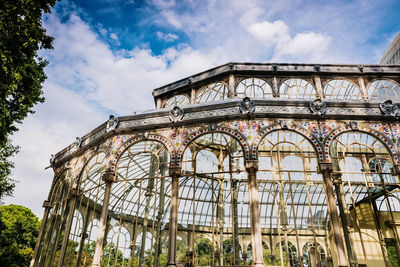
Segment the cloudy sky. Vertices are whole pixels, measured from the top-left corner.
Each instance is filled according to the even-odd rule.
[[[54,50],[40,52],[49,62],[46,71],[48,78],[44,85],[45,103],[35,106],[36,113],[26,118],[13,138],[14,144],[21,146],[21,151],[14,159],[16,166],[12,176],[18,181],[13,197],[4,199],[6,203],[14,203],[29,206],[40,218],[43,213],[42,203],[47,196],[53,176],[52,169],[43,170],[48,165],[50,156],[73,142],[77,136],[82,136],[105,121],[109,115],[128,115],[136,111],[152,109],[155,105],[151,95],[153,89],[165,84],[228,62],[279,62],[316,63],[378,63],[390,42],[400,30],[400,0],[369,1],[365,0],[316,0],[312,1],[290,0],[253,0],[201,0],[171,1],[159,0],[146,1],[130,0],[61,0],[53,10],[52,14],[44,16],[43,21],[49,35],[54,37]]]

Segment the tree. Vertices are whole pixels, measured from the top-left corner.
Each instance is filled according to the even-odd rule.
[[[7,196],[11,195],[14,187],[13,179],[12,181],[9,177],[11,173],[11,170],[14,166],[13,162],[7,159],[9,158],[18,151],[18,147],[16,147],[12,146],[9,142],[6,142],[4,146],[0,146],[0,204],[2,204],[1,200],[3,196]]]
[[[32,211],[24,206],[14,205],[8,205],[6,206],[0,206],[0,261],[3,266],[28,266],[33,254],[33,252],[37,236],[39,232],[40,224],[38,217],[34,215]]]
[[[11,134],[18,130],[16,124],[20,123],[29,113],[33,113],[32,107],[39,102],[43,102],[42,89],[42,85],[46,78],[44,70],[47,62],[38,56],[38,49],[52,49],[52,44],[53,38],[47,35],[45,30],[42,25],[42,12],[49,13],[57,0],[1,0],[0,5],[0,114],[0,201],[4,195],[11,194],[14,186],[13,182],[9,177],[13,164],[7,160],[10,156],[16,153],[18,149],[11,144],[9,138]]]

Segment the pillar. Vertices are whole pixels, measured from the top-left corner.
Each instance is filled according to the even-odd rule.
[[[69,192],[69,208],[66,225],[66,229],[65,230],[61,248],[58,262],[57,267],[62,267],[69,239],[69,236],[73,219],[75,210],[76,199],[78,195],[78,191],[76,187],[71,189]]]
[[[350,266],[357,266],[357,260],[354,252],[352,239],[351,238],[349,230],[348,213],[346,206],[344,193],[342,183],[342,178],[340,173],[332,175],[333,184],[335,188],[336,195],[338,206],[340,212],[340,216],[345,242],[347,250],[347,254],[349,261]]]
[[[169,234],[169,241],[168,239],[169,244],[168,257],[167,267],[176,267],[176,246],[177,230],[178,208],[179,186],[179,178],[181,174],[181,170],[180,167],[171,167],[169,171],[169,175],[170,175],[172,179],[171,190],[170,211]]]
[[[369,97],[368,92],[365,85],[364,79],[361,77],[359,77],[358,80],[359,87],[361,91],[362,95],[363,100],[364,99],[368,99]]]
[[[235,98],[235,79],[233,74],[230,74],[228,80],[228,97],[231,99]]]
[[[31,261],[30,263],[30,267],[36,266],[35,265],[35,263],[37,259],[38,253],[39,248],[42,241],[42,238],[44,230],[50,211],[53,206],[48,200],[44,201],[43,206],[45,209],[38,237],[36,243],[33,256]]]
[[[252,239],[252,256],[253,260],[252,262],[252,266],[265,266],[263,260],[263,251],[261,229],[260,222],[259,201],[257,184],[257,180],[258,160],[247,160],[245,163],[247,174],[248,172],[248,184],[249,198],[250,216],[250,220]]]
[[[326,195],[328,210],[330,218],[331,224],[334,240],[334,245],[337,253],[338,261],[338,266],[349,266],[348,261],[346,255],[344,244],[342,238],[342,234],[340,230],[340,226],[339,219],[336,206],[336,200],[334,194],[333,188],[333,184],[330,176],[332,171],[333,171],[333,167],[331,163],[320,163],[319,170],[322,174],[325,187],[325,191]]]
[[[236,265],[240,265],[240,257],[239,236],[239,224],[238,219],[239,221],[238,214],[238,182],[239,181],[236,180],[232,181],[232,185],[233,211],[233,235],[235,256],[235,260],[234,264]]]
[[[319,76],[314,77],[315,85],[318,97],[321,98],[324,96],[324,92],[322,86],[321,80]]]
[[[102,179],[105,183],[106,184],[105,189],[103,205],[100,220],[99,227],[96,244],[95,251],[93,259],[92,267],[99,266],[100,266],[102,254],[103,254],[103,246],[106,229],[108,212],[109,201],[110,201],[111,190],[112,182],[113,184],[115,174],[110,170],[106,170],[103,174]]]

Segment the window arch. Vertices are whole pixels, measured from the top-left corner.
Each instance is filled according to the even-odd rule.
[[[192,260],[194,265],[241,265],[243,261],[239,243],[246,237],[237,229],[246,229],[250,227],[247,181],[247,175],[244,168],[243,150],[238,141],[230,135],[223,133],[207,133],[196,138],[188,145],[183,154],[182,168],[183,176],[180,181],[179,192],[180,199],[178,209],[178,224],[191,233],[203,228],[204,239],[208,238],[210,242],[204,245],[208,252],[195,254]],[[192,252],[198,250],[199,244],[195,242],[190,244]],[[227,232],[223,229],[235,229]]]
[[[190,103],[190,99],[188,96],[180,94],[181,95],[176,95],[172,97],[167,100],[164,106],[164,108],[172,108],[176,106],[183,107],[181,106],[189,105]]]
[[[221,82],[216,82],[218,83],[214,83],[207,85],[209,86],[204,87],[197,92],[196,103],[204,103],[217,101],[227,99],[228,97],[228,88],[225,83]]]
[[[126,148],[119,157],[116,166],[116,179],[112,186],[110,200],[108,209],[112,221],[116,221],[114,225],[126,225],[129,229],[133,229],[132,236],[137,236],[134,251],[130,256],[133,261],[137,262],[141,265],[153,264],[158,266],[162,263],[163,259],[157,251],[162,249],[168,239],[164,238],[163,234],[166,230],[166,225],[169,220],[169,206],[171,195],[171,179],[168,172],[170,160],[170,155],[168,150],[164,144],[158,141],[152,140],[141,140]]]
[[[321,175],[317,170],[318,163],[316,150],[312,143],[304,136],[296,132],[283,129],[268,133],[261,141],[258,147],[259,166],[257,175],[260,209],[260,222],[263,229],[263,239],[268,241],[269,247],[273,248],[274,242],[279,241],[276,251],[271,249],[269,257],[271,265],[281,265],[290,262],[291,266],[297,266],[300,255],[291,242],[299,246],[305,232],[317,239],[326,234],[328,223],[328,215],[325,192]],[[287,237],[289,232],[295,236]],[[288,249],[283,245],[288,244]]]
[[[378,217],[376,217],[381,196],[389,194],[396,188],[392,185],[399,183],[398,176],[394,173],[391,154],[387,148],[379,139],[372,135],[361,131],[352,131],[339,134],[332,142],[330,146],[330,152],[334,171],[333,174],[339,176],[343,181],[343,191],[345,203],[352,208],[348,211],[355,222],[354,225],[363,225],[363,231],[358,227],[354,227],[359,240],[368,240],[369,249],[365,249],[362,245],[362,257],[369,261],[378,257],[383,257],[386,253],[385,247],[379,242],[383,237],[379,229]]]
[[[103,266],[127,266],[129,262],[130,254],[130,244],[131,238],[128,230],[116,221],[111,219],[110,227],[112,227],[107,235],[107,243],[103,249],[103,254],[101,262]]]
[[[93,156],[86,165],[81,175],[81,178],[79,184],[79,188],[81,193],[86,197],[94,201],[99,204],[102,202],[104,191],[104,182],[101,177],[101,176],[105,169],[106,161],[106,154],[103,152],[99,152]]]
[[[151,266],[152,263],[154,259],[157,254],[155,249],[156,239],[153,234],[147,231],[146,232],[142,232],[136,237],[134,254],[137,262],[141,263],[144,266]]]
[[[90,219],[90,221],[88,225],[86,233],[83,247],[82,254],[80,258],[80,266],[86,266],[90,265],[93,260],[94,253],[96,245],[98,231],[99,229],[100,221],[96,218],[91,218],[94,216],[88,216],[88,219]]]
[[[246,97],[255,98],[273,98],[273,92],[271,86],[264,80],[257,78],[248,78],[240,81],[236,87],[236,96],[242,98]]]
[[[211,266],[213,262],[213,254],[214,256],[213,250],[213,246],[212,241],[207,238],[203,237],[195,240],[194,250],[195,256],[195,265],[198,266]]]
[[[281,263],[285,264],[285,266],[287,262],[293,267],[299,266],[299,260],[296,247],[290,241],[284,242],[286,241],[279,242],[281,243],[276,244],[276,247],[282,250],[283,254],[282,252],[281,259]]]
[[[323,248],[320,244],[313,242],[308,242],[304,245],[303,250],[303,266],[306,267],[315,267],[319,266],[323,267],[327,266],[326,257],[326,256],[325,252]]]
[[[393,100],[391,101],[396,102],[400,101],[400,88],[399,84],[389,80],[377,80],[375,81],[374,81],[369,85],[368,90],[369,99],[374,100],[382,100],[380,101]]]
[[[360,100],[362,99],[360,90],[359,89],[354,83],[347,80],[340,79],[337,80],[331,80],[325,85],[324,90],[324,94],[326,99],[333,100]]]
[[[316,98],[316,91],[314,87],[308,81],[301,79],[288,79],[283,82],[280,86],[279,93],[280,98],[299,99],[311,99]]]
[[[68,198],[69,191],[72,184],[73,177],[70,169],[66,169],[58,178],[52,190],[50,197],[50,201],[53,206],[49,214],[48,220],[46,224],[46,233],[42,240],[40,256],[37,262],[41,265],[48,266],[58,262],[61,247],[57,244],[61,244],[64,237],[65,227],[68,211],[69,211]]]

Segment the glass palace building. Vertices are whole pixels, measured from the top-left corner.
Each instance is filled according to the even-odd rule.
[[[121,117],[112,116],[102,124],[53,156],[50,163],[54,171],[54,180],[44,204],[44,215],[31,266],[138,266],[142,267],[237,266],[281,266],[302,267],[355,266],[397,266],[400,258],[400,128],[398,104],[400,100],[400,65],[333,65],[228,63],[153,90],[156,109]]]

